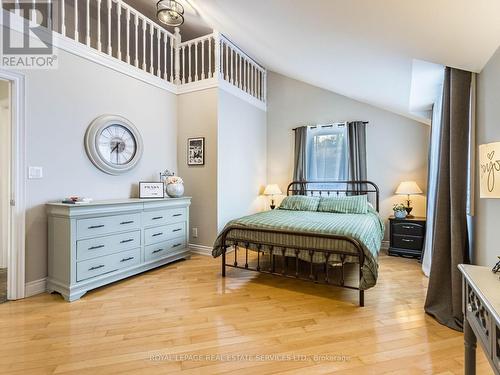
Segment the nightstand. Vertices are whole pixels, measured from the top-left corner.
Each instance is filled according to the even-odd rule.
[[[420,259],[423,252],[426,224],[426,219],[421,217],[415,217],[402,219],[398,219],[394,217],[389,217],[390,225],[390,246],[388,252],[389,255],[417,258]]]

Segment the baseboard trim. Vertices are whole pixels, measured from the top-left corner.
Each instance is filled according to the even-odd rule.
[[[25,297],[29,297],[46,292],[46,278],[42,278],[44,279],[35,280],[30,282],[25,283]]]
[[[383,240],[381,244],[381,250],[385,250],[387,251],[389,249],[390,243],[389,241],[385,240]]]
[[[212,256],[212,247],[201,245],[195,244],[191,244],[191,243],[188,245],[191,250],[192,253],[208,256]]]

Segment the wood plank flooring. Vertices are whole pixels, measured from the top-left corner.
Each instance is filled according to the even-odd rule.
[[[227,279],[220,278],[220,260],[196,255],[191,260],[180,262],[92,291],[76,302],[67,303],[58,295],[45,294],[0,305],[0,374],[208,374],[463,374],[463,346],[462,335],[438,324],[423,312],[427,280],[421,273],[419,264],[413,260],[380,256],[380,273],[378,285],[366,292],[366,308],[357,307],[357,292],[293,280],[282,279],[241,270],[229,269]],[[478,347],[478,374],[492,374],[482,352]]]

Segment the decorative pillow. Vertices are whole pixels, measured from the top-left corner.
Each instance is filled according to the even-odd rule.
[[[284,198],[279,207],[279,209],[287,210],[304,211],[317,211],[318,206],[320,201],[320,197],[305,196],[297,195],[292,196],[288,196]]]
[[[368,204],[367,195],[356,195],[354,196],[324,197],[321,197],[317,210],[320,212],[344,213],[359,214],[366,214],[368,211]]]

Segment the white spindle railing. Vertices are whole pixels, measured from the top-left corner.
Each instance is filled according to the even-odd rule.
[[[217,32],[194,39],[182,42],[179,29],[177,27],[173,35],[121,0],[62,0],[54,3],[58,8],[61,22],[57,25],[47,24],[53,31],[121,61],[143,71],[176,85],[190,84],[209,79],[223,80],[262,102],[266,103],[266,70],[228,39]],[[34,7],[38,0],[32,0]]]

